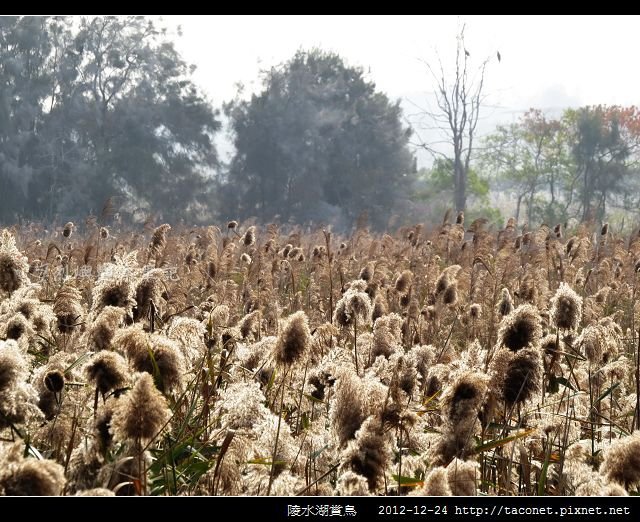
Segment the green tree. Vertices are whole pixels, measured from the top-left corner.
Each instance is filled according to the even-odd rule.
[[[264,221],[277,218],[300,222],[333,218],[349,224],[366,210],[374,225],[382,226],[408,192],[412,175],[412,156],[407,147],[410,132],[402,126],[399,102],[391,103],[385,95],[376,91],[375,84],[366,80],[361,69],[347,66],[337,54],[313,50],[308,52],[300,51],[284,65],[270,70],[265,74],[263,91],[247,100],[238,98],[226,106],[235,137],[236,154],[224,184],[222,202],[225,215],[243,217],[256,216]]]
[[[626,191],[625,183],[631,173],[629,168],[640,145],[640,113],[636,107],[623,108],[616,106],[596,106],[565,111],[565,119],[572,127],[574,141],[572,148],[577,167],[577,175],[581,182],[578,186],[581,220],[594,219],[603,220],[606,212],[607,201]]]
[[[467,204],[468,186],[471,161],[475,143],[477,126],[486,96],[483,92],[486,68],[489,62],[488,57],[474,69],[471,63],[471,55],[465,45],[465,26],[463,26],[457,35],[455,58],[451,72],[445,72],[446,69],[438,55],[438,66],[425,62],[432,79],[434,87],[435,109],[423,111],[419,116],[428,120],[428,130],[438,130],[438,147],[421,141],[420,145],[436,157],[451,158],[453,165],[452,175],[454,188],[452,201],[457,211],[465,211]],[[443,142],[452,148],[450,153],[445,154],[438,150]]]
[[[47,71],[47,63],[51,48],[49,39],[47,18],[41,17],[15,17],[1,16],[0,21],[0,219],[4,221],[15,221],[29,203],[28,187],[30,182],[37,174],[32,159],[37,149],[44,118],[42,102],[50,92],[51,78]]]
[[[455,167],[453,158],[439,158],[434,163],[432,167],[420,169],[414,187],[412,198],[414,202],[425,205],[424,214],[424,220],[431,222],[440,221],[450,207],[450,203],[455,190],[455,186],[453,172]],[[493,222],[501,222],[500,211],[491,205],[489,180],[472,166],[468,169],[467,190],[467,209],[465,213],[468,223],[478,217],[484,217]]]
[[[550,223],[564,222],[570,218],[602,221],[606,219],[608,206],[619,209],[622,213],[637,212],[638,204],[637,177],[640,146],[640,111],[637,107],[597,106],[577,109],[567,109],[559,119],[549,119],[539,111],[530,110],[517,123],[498,127],[494,133],[485,139],[481,162],[482,168],[494,174],[495,188],[512,192],[516,202],[516,216],[519,217],[522,205],[526,207],[526,217],[529,222],[540,221]]]
[[[556,223],[567,219],[571,197],[565,197],[564,191],[571,186],[571,175],[575,170],[571,155],[569,130],[564,121],[547,118],[540,110],[530,110],[522,116],[518,122],[508,125],[499,125],[494,133],[486,137],[480,160],[483,169],[492,172],[497,189],[509,191],[514,195],[516,203],[515,218],[520,220],[522,207],[526,206],[526,218],[528,222],[542,221]]]
[[[168,220],[177,217],[193,218],[205,208],[211,170],[218,165],[212,138],[220,126],[214,111],[190,79],[192,69],[181,59],[165,31],[142,16],[81,18],[74,24],[66,17],[18,17],[8,20],[0,27],[0,42],[7,41],[8,45],[0,46],[0,59],[4,66],[12,56],[22,76],[15,76],[14,89],[18,97],[30,96],[29,104],[16,103],[9,119],[13,126],[34,122],[29,128],[30,146],[14,156],[28,176],[23,176],[25,196],[21,213],[41,218],[81,216],[100,209],[107,198],[116,196],[125,207],[131,209],[138,207],[162,212]],[[0,135],[17,134],[0,115]]]

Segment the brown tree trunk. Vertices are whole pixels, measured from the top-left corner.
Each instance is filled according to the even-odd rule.
[[[457,212],[466,210],[466,195],[467,175],[460,160],[456,159],[454,166],[454,178],[455,182],[454,191],[454,202]]]

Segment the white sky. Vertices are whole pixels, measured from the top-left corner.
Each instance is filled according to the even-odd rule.
[[[161,18],[171,30],[181,25],[184,36],[176,38],[176,45],[187,62],[197,65],[195,80],[217,108],[234,97],[236,82],[243,82],[248,93],[260,90],[259,71],[287,61],[299,49],[320,48],[337,52],[349,65],[362,66],[370,79],[393,99],[402,98],[406,113],[413,108],[412,103],[423,105],[433,88],[432,81],[422,60],[436,63],[436,52],[440,55],[445,66],[453,61],[458,28],[466,22],[466,46],[470,53],[471,66],[476,67],[485,58],[490,57],[485,84],[491,108],[485,111],[484,132],[490,132],[496,124],[513,121],[526,109],[533,107],[557,114],[564,107],[600,104],[640,105],[640,68],[637,61],[640,48],[640,16],[524,16],[366,15],[167,15]],[[499,49],[502,60],[498,63],[496,53]]]
[[[286,61],[300,48],[306,49],[316,46],[339,53],[349,64],[362,66],[379,88],[394,98],[432,89],[422,59],[433,59],[437,48],[445,64],[451,61],[457,29],[463,21],[467,26],[467,46],[472,60],[492,57],[487,74],[487,91],[497,104],[516,110],[525,108],[532,102],[558,101],[562,107],[566,101],[581,104],[640,104],[640,69],[637,65],[640,48],[640,16],[438,16],[278,15],[262,16],[236,15],[169,15],[162,18],[169,27],[182,26],[184,33],[176,45],[187,61],[197,65],[196,79],[215,104],[232,98],[235,92],[234,84],[239,81],[259,89],[258,70]],[[503,57],[500,64],[495,57],[498,49]]]

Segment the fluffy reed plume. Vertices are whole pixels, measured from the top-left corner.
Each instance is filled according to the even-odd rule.
[[[308,384],[311,386],[311,390],[310,395],[314,398],[320,401],[324,400],[325,396],[325,391],[327,387],[328,383],[328,379],[330,375],[324,371],[316,368],[309,372],[307,380]]]
[[[399,330],[402,323],[401,318],[396,314],[392,314],[382,317],[375,322],[373,332],[373,341],[370,354],[370,359],[372,363],[376,358],[381,355],[388,359],[396,350],[400,349],[401,334]]]
[[[129,372],[126,362],[122,356],[114,352],[103,351],[94,356],[90,363],[86,367],[85,371],[89,381],[93,383],[99,392],[104,396],[110,391],[118,388],[125,384],[128,378]]]
[[[290,315],[282,331],[279,335],[275,348],[275,357],[277,362],[282,365],[288,367],[301,359],[305,354],[309,347],[311,340],[308,323],[308,317],[304,312],[300,311]]]
[[[605,485],[601,491],[601,496],[629,496],[628,492],[620,485],[614,483],[610,483]]]
[[[429,368],[423,386],[424,395],[427,397],[433,397],[437,394],[442,391],[444,385],[448,379],[451,372],[451,370],[447,364],[435,364]]]
[[[89,331],[89,339],[96,350],[107,350],[111,348],[111,342],[117,330],[123,323],[125,312],[122,308],[111,306],[106,306],[101,311],[93,323]]]
[[[56,316],[58,329],[61,333],[67,334],[72,332],[79,324],[84,313],[82,305],[82,297],[79,290],[67,282],[63,287],[58,290],[53,307],[53,312]]]
[[[370,491],[374,494],[383,484],[385,472],[391,458],[391,450],[390,445],[379,419],[372,417],[368,417],[357,432],[355,439],[350,441],[342,454],[341,470],[346,471],[351,471],[358,475],[365,477]]]
[[[212,468],[200,479],[200,483],[205,487],[204,492],[209,495],[240,495],[246,492],[244,488],[243,480],[247,461],[251,459],[252,444],[250,438],[236,432],[222,459],[216,466]]]
[[[435,294],[437,296],[441,295],[449,287],[450,283],[449,276],[448,278],[448,274],[445,270],[439,277],[436,283]]]
[[[536,308],[530,304],[520,305],[520,306],[503,319],[500,325],[498,336],[499,345],[507,347],[511,351],[516,352],[524,348],[531,346],[538,346],[541,336],[542,331],[540,323],[540,317]]]
[[[457,284],[449,284],[445,290],[443,294],[443,303],[450,306],[454,306],[457,301]]]
[[[160,256],[165,247],[167,242],[166,237],[167,233],[171,230],[171,226],[168,224],[162,224],[155,229],[152,235],[151,241],[148,248],[148,257],[149,259],[153,257],[157,260]]]
[[[453,383],[444,390],[441,400],[442,409],[446,417],[441,437],[434,449],[434,464],[439,465],[447,465],[454,457],[463,458],[468,454],[474,441],[473,436],[479,413],[487,393],[488,376],[477,372],[464,371],[457,375]]]
[[[334,311],[333,322],[342,327],[346,327],[353,326],[355,321],[361,324],[369,321],[372,311],[370,297],[363,291],[367,284],[363,281],[357,280],[351,284],[349,288],[338,302]]]
[[[289,253],[293,247],[294,246],[290,244],[286,244],[278,253],[281,257],[286,258],[287,258]]]
[[[8,230],[4,229],[0,241],[0,290],[10,294],[22,287],[29,284],[28,271],[29,273],[29,264],[27,258],[21,254],[17,248],[14,236]]]
[[[56,496],[61,494],[65,484],[64,467],[50,460],[24,459],[23,454],[24,444],[16,443],[0,453],[0,496]]]
[[[387,313],[387,305],[385,300],[382,294],[376,295],[373,303],[372,316],[372,321],[375,322],[379,318],[383,316]]]
[[[579,325],[582,313],[582,299],[577,293],[572,290],[570,286],[563,282],[559,287],[551,301],[550,313],[553,325],[557,328],[565,330],[575,330]]]
[[[568,447],[565,452],[565,460],[563,470],[568,492],[580,496],[590,496],[601,495],[604,483],[604,476],[594,471],[592,465],[587,462],[587,457],[590,452],[584,444],[578,442]]]
[[[582,331],[575,344],[581,348],[587,359],[592,365],[599,366],[606,363],[614,358],[619,352],[621,348],[621,332],[618,325],[610,320],[610,318],[604,318],[597,323],[589,325]]]
[[[501,298],[497,306],[497,309],[499,316],[503,317],[507,316],[511,313],[513,309],[513,305],[511,296],[507,288],[503,288],[501,292]]]
[[[43,380],[46,390],[54,394],[59,394],[64,388],[64,384],[65,380],[64,375],[60,370],[53,370],[46,373]]]
[[[0,431],[7,426],[23,424],[32,416],[36,415],[36,409],[37,396],[33,388],[27,381],[29,374],[28,365],[16,342],[12,340],[0,341]]]
[[[21,314],[28,320],[32,320],[37,313],[41,307],[41,303],[38,299],[28,298],[19,299],[16,306],[15,311]]]
[[[470,416],[473,417],[473,412],[476,412],[482,403],[487,390],[487,377],[477,372],[464,372],[457,376],[454,382],[444,392],[441,399],[443,410],[446,414],[447,420],[455,427],[462,423],[466,422]]]
[[[8,340],[13,340],[20,341],[23,337],[27,340],[34,336],[35,333],[29,321],[21,314],[16,314],[8,320],[4,326],[4,337]]]
[[[256,227],[254,226],[250,226],[245,232],[241,239],[242,244],[246,247],[249,247],[254,245],[256,240],[256,236],[255,235],[256,231]]]
[[[249,431],[255,425],[266,420],[270,414],[269,409],[264,405],[265,398],[257,382],[250,382],[248,383],[234,383],[220,393],[220,409],[223,413],[221,418],[223,426],[233,430],[245,430]]]
[[[135,305],[133,281],[130,272],[126,267],[118,265],[111,265],[109,268],[104,270],[100,276],[93,289],[93,300],[91,308],[92,313],[97,314],[104,307],[110,306],[122,308],[128,312]]]
[[[560,224],[556,224],[554,227],[553,231],[554,235],[557,239],[561,239],[562,237],[562,225]]]
[[[505,402],[509,407],[515,404],[520,404],[525,402],[531,398],[539,389],[541,377],[543,369],[540,354],[537,349],[526,348],[517,352],[510,360],[504,370],[504,378],[502,392]]]
[[[395,376],[390,385],[390,393],[392,398],[397,402],[405,401],[413,396],[414,390],[418,384],[418,373],[416,367],[416,361],[411,357],[404,355],[398,354],[393,357],[391,362],[395,364]]]
[[[260,310],[256,310],[244,316],[239,323],[240,332],[242,336],[243,340],[255,340],[259,337],[260,325],[262,318],[262,313]]]
[[[336,494],[342,496],[365,496],[370,495],[369,484],[367,478],[358,474],[351,470],[346,470],[338,476],[336,487]]]
[[[357,340],[358,338],[358,323],[361,327],[369,322],[372,312],[371,302],[369,297],[364,291],[367,285],[365,281],[361,280],[351,281],[348,289],[337,304],[333,317],[333,321],[343,328],[353,327],[353,348],[356,373],[359,373],[359,364]]]
[[[421,493],[428,496],[451,496],[452,492],[449,483],[446,468],[440,466],[432,468],[425,477],[423,487]]]
[[[111,342],[114,349],[131,361],[135,359],[142,352],[147,352],[151,347],[148,334],[138,325],[119,329],[113,337]]]
[[[192,318],[183,317],[174,318],[167,332],[168,338],[179,343],[181,351],[188,366],[196,364],[204,353],[206,349],[204,341],[206,331],[206,327],[200,322]]]
[[[54,335],[56,319],[55,315],[53,314],[52,307],[48,305],[39,305],[34,311],[29,319],[34,329],[36,334],[49,337]]]
[[[115,405],[118,403],[119,397],[114,394],[105,401],[100,410],[95,417],[92,430],[98,451],[103,454],[111,447],[113,440],[113,435],[111,427]]]
[[[632,434],[617,440],[605,451],[604,459],[600,467],[600,473],[605,476],[608,480],[623,486],[629,491],[633,488],[640,486],[640,431],[634,431]]]
[[[157,311],[162,299],[162,294],[164,290],[164,286],[162,281],[163,273],[162,269],[153,269],[142,276],[136,285],[135,290],[135,297],[136,305],[133,309],[133,317],[134,321],[140,321],[149,317],[152,300]]]
[[[66,493],[78,495],[77,491],[88,490],[96,486],[100,470],[105,463],[104,455],[108,446],[102,446],[99,441],[89,439],[81,442],[73,450],[70,456],[67,467],[67,482]]]
[[[288,471],[284,471],[275,478],[272,487],[272,494],[275,496],[282,496],[287,495],[304,488],[305,482],[301,477]]]
[[[235,230],[237,227],[238,226],[238,222],[236,221],[229,221],[227,224],[227,229],[230,230]]]
[[[562,368],[558,364],[560,357],[561,348],[556,335],[550,334],[541,339],[541,351],[546,373],[552,373],[557,374],[558,372],[562,373]]]
[[[180,226],[137,259],[136,248],[146,250],[151,234],[118,226],[117,237],[107,239],[96,220],[67,239],[38,223],[18,224],[0,238],[0,349],[0,473],[4,481],[10,440],[29,436],[30,447],[65,467],[65,495],[115,493],[174,495],[354,494],[531,495],[626,495],[640,487],[637,440],[635,340],[640,319],[639,293],[640,237],[602,236],[588,224],[577,224],[572,238],[563,227],[518,227],[514,219],[498,232],[478,220],[467,227],[474,238],[465,241],[463,224],[448,219],[443,227],[413,226],[379,235],[361,227],[350,236],[309,231],[294,225],[266,225],[259,249],[248,226]],[[179,266],[178,280],[148,267],[155,262],[157,268]],[[63,281],[41,269],[46,264],[63,270]],[[36,465],[36,458],[23,458],[25,443],[20,441],[17,459]],[[97,281],[86,273],[86,264],[100,271]],[[398,476],[424,483],[413,489]],[[188,438],[187,454],[174,451]],[[31,273],[18,265],[28,255]]]
[[[154,376],[158,389],[163,392],[180,387],[182,383],[182,377],[185,371],[184,359],[176,342],[157,334],[152,334],[143,345],[137,334],[133,334],[129,339],[130,347],[133,352],[129,359],[132,366],[137,372],[145,372]]]
[[[62,233],[63,237],[68,238],[72,235],[73,231],[75,228],[75,226],[73,222],[68,222],[64,225]]]
[[[216,259],[211,259],[207,261],[206,268],[207,285],[207,289],[211,288],[212,285],[218,271],[218,265]]]
[[[335,386],[335,392],[331,402],[330,419],[333,429],[337,436],[340,445],[344,445],[353,438],[356,432],[360,427],[364,419],[364,401],[362,381],[352,370],[347,369],[343,369],[338,376]]]
[[[371,261],[366,264],[361,270],[358,277],[360,279],[369,282],[373,279],[373,277],[375,270],[375,263]]]
[[[460,271],[462,267],[459,265],[452,265],[445,268],[440,275],[436,282],[435,295],[437,297],[447,290],[450,285],[455,284],[457,280],[457,276]]]
[[[432,346],[415,345],[410,349],[409,354],[415,362],[416,371],[417,371],[422,385],[422,389],[424,389],[426,384],[427,376],[429,369],[432,365],[435,358],[435,354]]]
[[[152,377],[146,373],[140,373],[137,378],[132,390],[117,401],[111,423],[111,428],[115,439],[119,441],[136,441],[140,444],[147,443],[159,435],[171,416],[171,412],[168,407],[165,399],[154,385]]]
[[[413,277],[413,273],[409,270],[405,270],[398,276],[395,282],[395,288],[398,293],[402,294],[406,293],[411,285]]]
[[[218,304],[211,310],[210,314],[211,320],[213,325],[218,326],[224,326],[229,323],[230,311],[228,306],[224,304]]]
[[[240,366],[248,370],[253,371],[257,370],[264,363],[267,356],[274,352],[275,346],[277,339],[275,336],[266,336],[259,341],[246,346],[240,345],[236,354],[238,358],[238,362]]]
[[[6,392],[16,385],[19,380],[25,379],[28,374],[27,364],[14,341],[8,342],[0,342],[0,393]]]
[[[303,252],[301,248],[299,247],[293,247],[288,253],[287,257],[290,259],[295,259],[299,257]]]
[[[596,303],[601,304],[605,304],[610,293],[612,289],[612,288],[607,286],[602,288],[593,296]]]
[[[59,393],[63,390],[65,382],[64,374],[59,370],[53,370],[46,373],[43,380],[45,388],[52,393]]]
[[[478,463],[471,461],[465,461],[455,458],[449,464],[446,469],[447,479],[452,495],[457,496],[472,496],[476,495],[477,491]]]

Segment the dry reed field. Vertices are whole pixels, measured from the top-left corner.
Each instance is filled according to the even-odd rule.
[[[640,417],[638,407],[638,376],[640,235],[620,236],[607,225],[526,229],[512,219],[500,230],[481,219],[466,224],[462,213],[433,226],[418,225],[379,235],[360,227],[349,236],[292,227],[231,222],[226,225],[189,228],[161,224],[110,230],[95,221],[48,230],[42,225],[16,226],[1,232],[0,251],[0,495],[26,495],[633,495],[640,483]]]

